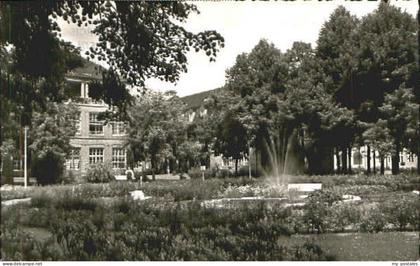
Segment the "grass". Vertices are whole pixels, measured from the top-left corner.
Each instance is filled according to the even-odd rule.
[[[414,261],[419,259],[419,252],[418,248],[420,243],[418,235],[418,232],[382,232],[378,233],[344,233],[313,235],[294,235],[290,238],[286,239],[289,245],[301,244],[309,241],[319,245],[325,253],[334,254],[339,261]]]

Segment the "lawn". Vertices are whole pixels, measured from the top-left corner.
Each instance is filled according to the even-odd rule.
[[[335,254],[337,260],[344,261],[367,261],[371,260],[376,261],[414,261],[419,259],[419,252],[418,248],[420,244],[419,236],[419,232],[380,232],[378,233],[331,233],[316,235],[294,235],[287,239],[289,245],[301,244],[309,241],[319,245],[325,253]]]

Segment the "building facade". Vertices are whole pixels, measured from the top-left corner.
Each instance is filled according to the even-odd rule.
[[[351,156],[350,160],[352,170],[360,170],[362,171],[367,170],[368,162],[367,150],[367,146],[361,146],[363,147],[352,148]],[[408,152],[405,148],[400,154],[400,161],[399,165],[400,169],[417,169],[417,161],[418,159],[416,155]],[[372,173],[375,166],[377,172],[379,172],[380,166],[380,159],[379,155],[377,151],[371,150],[370,163]],[[384,161],[384,166],[386,173],[390,173],[392,165],[391,162],[391,156],[387,156]],[[336,157],[334,155],[334,170],[337,170],[338,164]],[[342,165],[342,162],[339,163]]]
[[[77,126],[77,131],[74,137],[69,141],[73,148],[66,161],[66,170],[74,173],[78,176],[84,176],[90,165],[102,162],[110,164],[115,171],[119,170],[124,171],[127,166],[127,159],[125,146],[126,130],[126,123],[119,121],[114,121],[106,122],[100,119],[100,114],[110,109],[109,106],[102,101],[95,101],[89,97],[89,82],[95,79],[99,79],[97,74],[90,71],[88,73],[80,71],[76,73],[70,73],[67,77],[67,81],[70,85],[73,96],[70,101],[78,106],[80,113],[79,121],[75,121]]]

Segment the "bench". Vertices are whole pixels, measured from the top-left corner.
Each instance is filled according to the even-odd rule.
[[[313,192],[313,191],[322,189],[322,183],[291,183],[293,184],[288,184],[288,190],[294,190],[300,192]]]
[[[13,177],[13,183],[16,184],[24,184],[24,177]],[[37,184],[37,181],[35,177],[29,177],[28,179],[28,183],[31,184]]]
[[[134,172],[131,170],[126,170],[125,173],[125,175],[114,175],[115,179],[115,180],[120,181],[127,181],[128,179],[127,173],[131,175],[131,179],[134,180],[135,180]]]
[[[127,179],[127,175],[115,175],[115,179],[118,181],[126,181]]]

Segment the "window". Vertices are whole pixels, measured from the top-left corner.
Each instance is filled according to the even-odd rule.
[[[103,121],[98,120],[98,113],[89,113],[89,131],[91,135],[99,135],[103,134]]]
[[[73,122],[76,129],[76,133],[74,134],[79,135],[81,134],[81,120],[79,116],[79,119],[75,120],[72,120],[72,122]]]
[[[81,133],[81,121],[79,118],[76,122],[76,135],[80,135]]]
[[[102,162],[104,161],[104,157],[103,153],[104,149],[102,148],[90,148],[89,151],[89,164],[93,164],[97,163]]]
[[[362,163],[362,154],[358,151],[357,151],[353,153],[353,163],[356,165],[361,165]]]
[[[80,148],[73,148],[68,156],[66,160],[66,169],[69,170],[79,170],[80,168]]]
[[[88,97],[89,93],[89,89],[88,84],[82,82],[81,85],[81,98],[88,98],[89,96]]]
[[[126,168],[126,152],[124,148],[113,148],[112,151],[112,164],[114,169],[122,169]]]
[[[23,169],[22,160],[14,158],[13,159],[13,170],[21,170]]]
[[[112,122],[112,134],[115,135],[121,135],[125,134],[125,123],[123,122]]]
[[[413,154],[410,154],[408,158],[409,163],[410,162],[414,162],[414,158]]]

